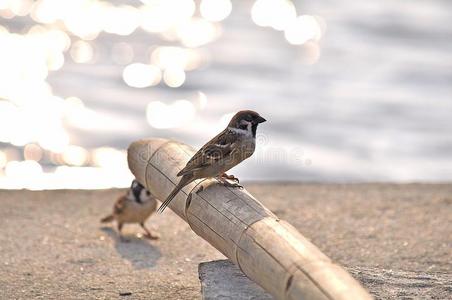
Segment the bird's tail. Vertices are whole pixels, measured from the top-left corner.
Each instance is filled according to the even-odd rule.
[[[113,215],[109,215],[101,219],[101,223],[105,223],[112,222],[114,220],[114,216]]]
[[[157,211],[158,213],[162,213],[176,195],[182,188],[193,180],[191,175],[184,175],[179,182],[168,196],[165,201],[161,204]]]

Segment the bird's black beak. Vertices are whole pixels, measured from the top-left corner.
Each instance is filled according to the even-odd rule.
[[[262,118],[264,117],[259,116],[255,119],[255,123],[259,124],[260,123],[266,122],[266,119]]]

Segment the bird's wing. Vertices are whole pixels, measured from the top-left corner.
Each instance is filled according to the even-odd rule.
[[[181,176],[194,171],[205,167],[212,164],[212,163],[230,155],[232,151],[237,140],[237,134],[230,130],[226,129],[216,136],[202,147],[188,162],[184,168],[176,176]]]
[[[124,211],[126,204],[127,198],[123,196],[121,196],[116,202],[114,206],[114,214],[120,214]]]

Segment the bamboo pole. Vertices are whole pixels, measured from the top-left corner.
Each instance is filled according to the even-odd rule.
[[[333,262],[286,221],[281,220],[244,189],[230,188],[221,185],[214,179],[202,179],[189,184],[178,193],[169,206],[172,210],[189,224],[193,231],[207,241],[231,260],[251,279],[260,285],[277,299],[373,299],[343,268]],[[129,168],[137,179],[143,184],[159,199],[165,199],[180,179],[176,175],[196,151],[191,147],[178,142],[161,139],[150,139],[133,142],[128,149],[128,158]]]

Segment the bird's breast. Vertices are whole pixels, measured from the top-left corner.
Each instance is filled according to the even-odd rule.
[[[123,211],[117,217],[118,220],[125,223],[139,223],[144,221],[155,211],[157,206],[157,202],[155,198],[151,198],[143,203],[138,203],[133,200],[129,200],[126,205]]]

